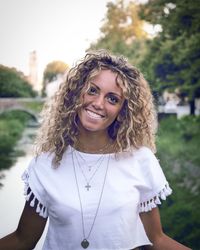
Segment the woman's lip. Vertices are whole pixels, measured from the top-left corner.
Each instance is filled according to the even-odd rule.
[[[105,116],[101,114],[100,114],[88,109],[85,109],[87,113],[91,118],[100,119],[104,118]]]

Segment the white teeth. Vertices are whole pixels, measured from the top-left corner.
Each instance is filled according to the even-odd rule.
[[[88,115],[92,118],[97,119],[102,119],[102,116],[88,110],[87,111]]]

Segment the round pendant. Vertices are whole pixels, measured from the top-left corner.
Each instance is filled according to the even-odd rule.
[[[89,241],[88,243],[87,239],[83,239],[82,243],[81,241],[81,245],[85,250],[89,245]]]

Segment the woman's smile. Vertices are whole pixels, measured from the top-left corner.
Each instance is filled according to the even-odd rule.
[[[105,119],[105,115],[103,115],[88,109],[85,109],[89,117],[93,119],[98,119],[96,120],[101,119]]]

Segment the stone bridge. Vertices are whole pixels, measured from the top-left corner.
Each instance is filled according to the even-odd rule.
[[[37,111],[32,110],[30,104],[33,103],[44,103],[45,99],[43,98],[0,98],[0,114],[5,112],[8,111],[15,110],[19,110],[23,112],[27,113],[31,116],[34,121],[38,123],[39,121],[39,115]]]

